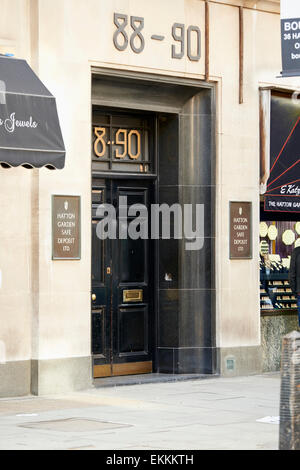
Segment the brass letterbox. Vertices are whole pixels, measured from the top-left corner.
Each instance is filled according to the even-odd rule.
[[[142,302],[143,300],[143,290],[141,289],[137,289],[133,290],[124,290],[123,293],[123,301],[124,303],[135,302]]]

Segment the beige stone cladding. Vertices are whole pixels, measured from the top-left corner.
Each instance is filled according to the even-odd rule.
[[[0,340],[5,347],[5,367],[19,377],[17,364],[32,364],[32,383],[28,378],[28,369],[23,375],[23,386],[16,385],[15,393],[44,393],[84,387],[90,384],[91,329],[90,324],[91,257],[90,202],[91,182],[91,67],[153,74],[189,78],[202,82],[205,77],[205,2],[201,0],[46,0],[0,0],[0,52],[12,52],[28,61],[56,99],[66,150],[66,166],[62,171],[11,169],[0,169]],[[210,1],[209,64],[209,79],[216,85],[217,101],[217,196],[216,283],[217,287],[216,346],[232,356],[237,347],[236,363],[242,355],[241,348],[253,351],[260,346],[259,278],[258,267],[259,181],[259,87],[268,85],[300,89],[300,78],[277,78],[281,69],[279,1],[230,1]],[[51,198],[53,194],[81,195],[82,234],[81,259],[76,261],[53,261],[51,255]],[[253,260],[229,260],[229,201],[252,201],[253,207]],[[145,50],[139,54],[133,52],[129,45],[125,51],[115,49],[113,38],[116,27],[113,21],[113,12],[144,18]],[[171,31],[173,23],[198,26],[201,31],[201,60],[190,61],[185,53],[181,60],[171,57],[172,36]],[[239,6],[244,6],[244,102],[239,104]],[[252,359],[247,370],[237,363],[237,370],[244,372],[257,372],[257,363]],[[11,388],[1,385],[8,375],[1,372],[0,394],[14,394]],[[151,39],[153,34],[166,36],[164,42]],[[78,359],[78,381],[73,380]],[[64,379],[59,384],[59,374],[64,374]],[[82,367],[87,367],[88,373],[82,373]],[[36,374],[46,374],[39,379]]]

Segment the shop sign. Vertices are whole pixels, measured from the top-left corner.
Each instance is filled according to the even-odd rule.
[[[300,158],[299,154],[300,136],[300,101],[284,95],[273,95],[271,101],[271,119],[270,142],[270,167],[269,176],[266,187],[265,198],[265,211],[289,212],[300,213]]]
[[[252,202],[230,202],[230,259],[252,259]]]
[[[300,0],[281,0],[281,33],[282,55],[282,76],[300,76]]]
[[[81,244],[80,201],[80,196],[70,196],[56,195],[52,197],[52,260],[67,259],[81,259]]]

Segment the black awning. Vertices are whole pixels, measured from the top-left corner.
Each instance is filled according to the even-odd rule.
[[[16,167],[21,165],[27,168],[37,168],[46,167],[52,169],[63,169],[65,161],[65,149],[58,118],[55,98],[47,89],[29,66],[26,61],[0,55],[0,164],[4,167]]]

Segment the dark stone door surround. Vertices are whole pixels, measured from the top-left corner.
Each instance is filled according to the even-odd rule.
[[[215,217],[216,185],[215,164],[216,160],[215,141],[215,89],[213,85],[197,80],[142,74],[95,68],[93,72],[92,103],[107,106],[116,106],[116,101],[119,107],[144,110],[159,113],[158,130],[157,200],[159,203],[204,204],[205,215],[204,246],[200,251],[185,251],[185,240],[158,240],[156,252],[157,261],[156,278],[156,313],[154,368],[155,372],[181,374],[188,373],[213,374],[218,372],[215,323],[216,310],[215,259]]]

